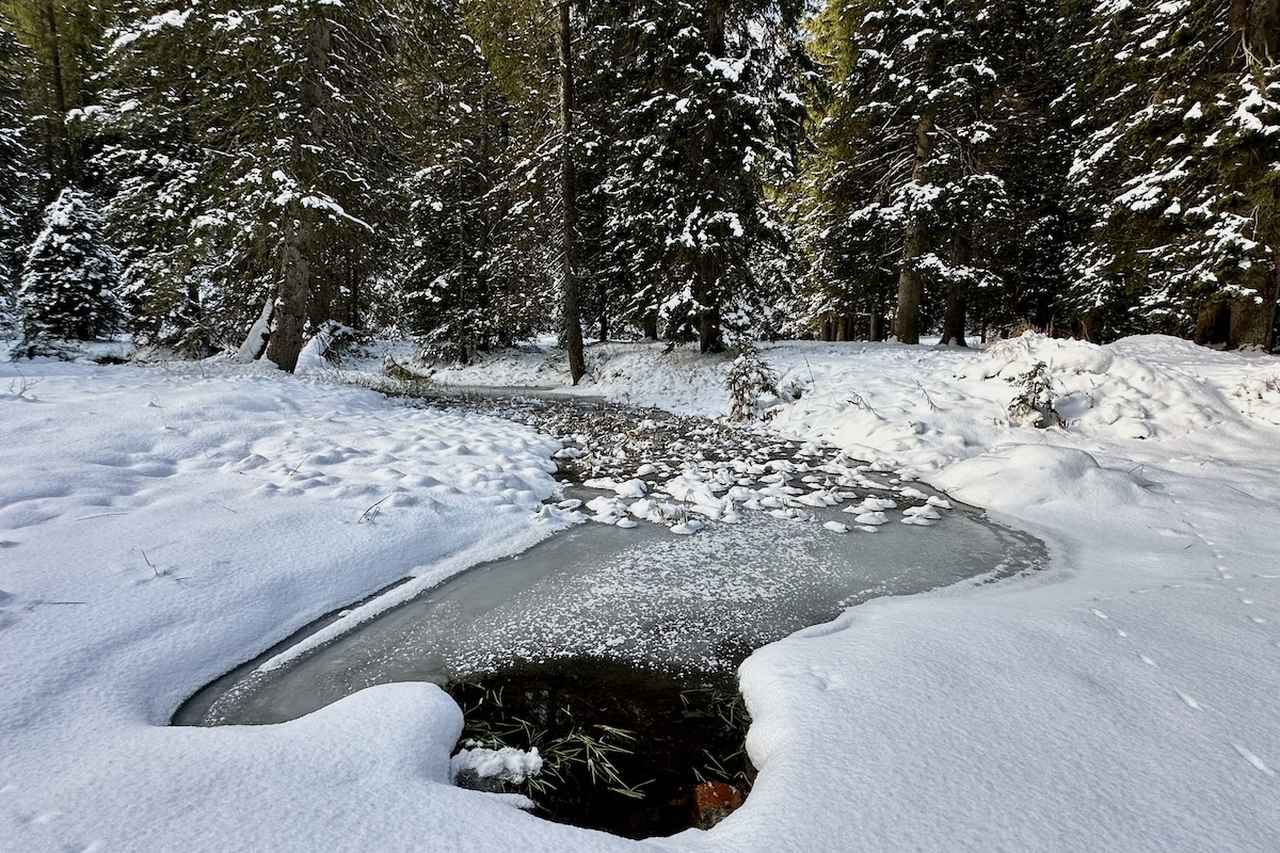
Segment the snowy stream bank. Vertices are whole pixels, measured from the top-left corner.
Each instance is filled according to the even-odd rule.
[[[1280,517],[1280,370],[1270,357],[1215,353],[1165,338],[1136,338],[1105,347],[1028,338],[989,354],[921,346],[787,344],[763,348],[770,363],[809,389],[776,412],[772,427],[921,478],[1038,535],[1051,545],[1054,569],[1018,580],[875,600],[751,654],[739,672],[753,721],[746,745],[758,775],[749,803],[713,830],[638,844],[644,849],[721,851],[974,850],[1275,851],[1279,837],[1280,568],[1271,519]],[[172,711],[196,688],[331,610],[409,574],[426,589],[454,571],[522,550],[559,530],[563,519],[534,512],[556,489],[549,460],[560,446],[510,422],[406,407],[364,391],[218,368],[152,369],[0,364],[0,742],[0,840],[18,850],[333,850],[526,851],[637,850],[635,842],[540,821],[501,799],[449,786],[449,754],[463,725],[456,705],[433,684],[383,684],[281,726],[189,728],[166,726]],[[617,348],[583,392],[701,413],[724,411],[719,365],[634,347]],[[1049,364],[1067,428],[1039,432],[1008,425],[1009,378],[1040,360]]]

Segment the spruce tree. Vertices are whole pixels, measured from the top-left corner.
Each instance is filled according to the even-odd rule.
[[[1280,248],[1280,172],[1280,38],[1275,5],[1144,0],[1076,9],[1088,21],[1076,46],[1075,82],[1067,102],[1079,139],[1070,175],[1074,210],[1085,226],[1085,235],[1070,254],[1074,305],[1089,337],[1104,340],[1135,331],[1161,331],[1234,346],[1272,347]]]
[[[26,107],[21,87],[22,76],[30,67],[30,57],[13,33],[14,24],[0,10],[0,334],[11,327],[16,317],[15,294],[21,263],[20,256],[24,220],[32,205],[35,180],[26,116]]]
[[[612,140],[608,173],[600,189],[612,205],[603,238],[619,255],[609,266],[624,269],[632,288],[624,309],[639,320],[660,314],[668,340],[696,336],[704,353],[724,347],[723,320],[759,312],[762,293],[752,263],[760,244],[782,240],[782,228],[763,200],[767,187],[785,182],[794,164],[793,151],[802,126],[802,103],[789,89],[800,55],[795,37],[800,4],[725,0],[696,5],[673,0],[641,0],[612,9],[608,34],[625,60],[619,64],[588,63],[602,75],[599,90],[613,100],[618,137]]]
[[[105,85],[95,109],[81,113],[75,126],[83,136],[92,136],[98,145],[87,167],[107,201],[103,208],[107,239],[117,248],[121,267],[119,295],[137,343],[168,347],[183,355],[200,358],[212,353],[219,330],[205,303],[213,294],[203,293],[217,259],[202,249],[193,221],[207,198],[208,189],[200,184],[209,169],[208,154],[197,144],[188,112],[199,78],[198,51],[153,49],[153,41],[129,39],[124,31],[111,33],[106,53]],[[166,26],[162,7],[146,0],[121,11],[127,21],[148,20],[152,30]]]
[[[554,122],[555,68],[549,19],[536,3],[474,1],[460,5],[438,19],[410,71],[410,86],[423,105],[412,124],[411,175],[404,179],[409,213],[404,242],[405,265],[395,274],[402,329],[419,341],[424,357],[464,361],[481,351],[554,329],[554,265],[558,243],[551,207],[557,168],[558,137]]]
[[[379,245],[378,214],[395,212],[392,160],[412,92],[400,84],[405,53],[413,46],[406,30],[436,8],[378,0],[339,4],[312,0],[288,0],[269,4],[208,3],[176,11],[160,3],[144,2],[112,36],[112,61],[121,80],[134,68],[142,72],[136,98],[121,100],[152,128],[182,122],[181,135],[207,157],[179,156],[195,170],[152,179],[185,181],[176,215],[191,227],[183,247],[195,257],[173,260],[179,270],[198,269],[198,280],[213,293],[204,308],[225,314],[246,329],[264,298],[275,300],[275,325],[266,355],[283,369],[292,370],[308,329],[350,309],[343,297],[355,275],[368,274],[367,251]],[[147,70],[158,67],[163,85],[148,86]],[[183,80],[183,63],[194,72]]]
[[[101,217],[87,193],[75,188],[67,188],[45,209],[40,232],[31,246],[25,262],[18,292],[18,300],[22,315],[23,338],[19,352],[29,356],[56,351],[58,340],[92,341],[115,330],[120,315],[114,290],[118,280],[118,265],[115,257],[103,240]]]
[[[1000,285],[993,239],[1012,212],[1007,183],[996,168],[1001,141],[1000,103],[1010,97],[1010,81],[1001,78],[1011,32],[1001,4],[912,0],[904,4],[882,0],[854,0],[829,7],[821,32],[820,57],[833,76],[833,96],[824,109],[815,134],[823,159],[813,180],[821,199],[813,212],[827,221],[811,229],[823,244],[816,251],[825,267],[858,268],[864,309],[878,313],[896,279],[896,331],[900,342],[917,343],[921,332],[921,311],[927,299],[943,307],[944,340],[962,341],[966,303],[974,291]],[[831,306],[839,311],[854,307],[838,300]]]

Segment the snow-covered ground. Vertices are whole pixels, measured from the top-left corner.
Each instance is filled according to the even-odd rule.
[[[1024,337],[989,352],[863,344],[779,344],[762,350],[797,399],[776,409],[773,427],[900,467],[1041,536],[1053,547],[1054,567],[1034,578],[873,602],[755,653],[741,668],[742,686],[754,719],[747,747],[761,772],[747,805],[708,834],[694,831],[647,846],[673,850],[1280,850],[1280,443],[1280,360],[1204,350],[1173,339],[1146,336],[1105,347]],[[411,572],[429,578],[492,554],[513,551],[551,532],[531,511],[554,487],[547,473],[555,444],[510,424],[400,407],[371,393],[246,370],[0,365],[0,389],[0,848],[20,850],[633,850],[637,844],[536,820],[506,800],[445,785],[459,712],[436,688],[420,684],[372,688],[297,722],[257,729],[174,729],[163,725],[177,704],[200,685],[316,616]],[[728,408],[721,380],[728,361],[619,343],[590,349],[593,379],[577,392],[711,415]],[[1008,426],[1009,379],[1041,359],[1051,367],[1066,428],[1043,431]],[[545,349],[434,374],[440,384],[561,385],[561,366]],[[24,391],[17,370],[39,381]]]

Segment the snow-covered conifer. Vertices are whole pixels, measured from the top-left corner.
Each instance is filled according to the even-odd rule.
[[[90,195],[76,188],[65,188],[44,212],[41,231],[30,248],[19,284],[18,301],[22,317],[23,340],[20,351],[34,356],[60,340],[93,340],[112,331],[120,318],[114,289],[118,280],[118,261],[103,239],[101,218]]]

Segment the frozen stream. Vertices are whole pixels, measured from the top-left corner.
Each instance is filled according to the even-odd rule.
[[[823,520],[849,521],[838,509],[817,510],[815,521],[780,520],[759,512],[746,513],[742,525],[713,524],[696,536],[675,536],[666,527],[645,523],[631,530],[590,522],[567,530],[520,555],[473,568],[280,667],[268,670],[261,667],[268,655],[239,668],[196,694],[174,717],[177,725],[266,724],[294,719],[365,688],[382,683],[415,680],[441,684],[530,662],[587,657],[686,675],[729,673],[750,651],[805,627],[828,621],[846,607],[878,596],[914,593],[974,577],[1006,576],[1038,567],[1044,560],[1043,545],[1031,537],[989,522],[977,511],[958,506],[930,528],[891,522],[874,533],[837,534],[823,528]]]

